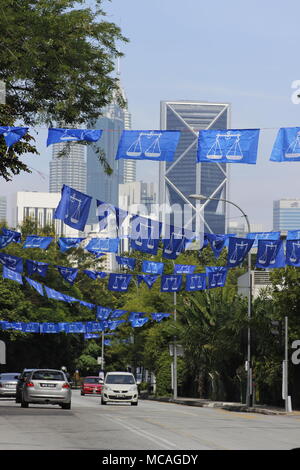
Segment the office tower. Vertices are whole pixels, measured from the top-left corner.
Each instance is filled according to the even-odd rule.
[[[227,164],[214,162],[202,163],[196,163],[198,135],[199,130],[210,129],[224,129],[228,128],[230,117],[230,105],[226,103],[213,103],[198,101],[161,101],[161,130],[181,130],[181,135],[173,162],[161,162],[159,170],[159,204],[176,204],[183,209],[186,203],[190,209],[196,205],[195,200],[188,198],[192,194],[199,194],[210,197],[226,197],[228,188]],[[193,208],[193,223],[192,228],[201,231],[216,233],[225,233],[226,225],[226,205],[212,199],[205,204],[205,209],[201,212],[203,219],[200,227],[195,226],[195,211]],[[183,220],[183,225],[188,221]]]
[[[132,159],[125,159],[123,164],[124,166],[124,173],[123,182],[126,183],[132,183],[136,181],[136,161]],[[124,108],[124,130],[130,130],[131,128],[131,115],[126,108],[125,110]],[[126,102],[127,100],[123,90],[123,97]]]
[[[289,230],[300,230],[300,199],[284,199],[273,201],[273,231],[279,231],[286,232]]]
[[[152,207],[151,206],[157,202],[156,198],[156,194],[155,187],[154,183],[145,183],[141,181],[137,182],[120,184],[119,189],[119,207],[131,213],[134,213],[134,209],[129,209],[135,205],[140,205],[145,207],[145,216],[150,216],[151,211]]]
[[[25,219],[29,218],[37,222],[38,227],[42,228],[46,226],[51,226],[54,222],[56,236],[77,237],[80,232],[68,226],[61,220],[57,219],[53,219],[54,212],[59,203],[61,196],[60,192],[55,193],[24,191],[20,191],[12,195],[12,226],[19,229]]]
[[[7,220],[7,198],[4,196],[0,196],[0,222],[8,221]]]
[[[49,192],[54,193],[61,192],[62,185],[64,184],[84,193],[86,193],[86,147],[75,142],[70,142],[68,143],[61,143],[53,144],[52,155],[52,159],[50,162]]]
[[[114,101],[103,110],[103,115],[99,117],[93,125],[92,128],[103,130],[102,137],[95,145],[88,148],[87,155],[87,194],[93,197],[88,224],[95,224],[98,220],[96,216],[96,199],[113,204],[114,206],[118,206],[119,184],[124,183],[124,172],[126,175],[126,182],[135,178],[135,161],[131,163],[122,159],[118,160],[115,159],[122,132],[126,127],[130,127],[130,114],[121,107],[114,98]],[[99,161],[99,151],[104,153],[106,159],[113,171],[111,175],[106,174],[103,167]],[[120,90],[125,99],[124,92],[120,85]]]

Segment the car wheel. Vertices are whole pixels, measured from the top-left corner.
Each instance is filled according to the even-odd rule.
[[[134,402],[131,402],[131,406],[137,406],[138,405],[138,401]]]
[[[62,403],[61,405],[62,409],[71,409],[71,402],[69,403]]]
[[[101,403],[102,405],[106,405],[107,403],[105,400],[104,401],[102,397],[101,399]]]
[[[81,391],[81,396],[84,396],[86,394],[82,392]]]
[[[21,407],[24,408],[28,408],[29,407],[29,403],[25,401],[21,401]]]

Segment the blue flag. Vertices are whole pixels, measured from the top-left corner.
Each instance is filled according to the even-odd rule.
[[[161,278],[161,292],[176,292],[180,290],[181,289],[182,281],[182,275],[174,274],[172,275],[162,275]]]
[[[18,272],[10,269],[5,266],[3,266],[3,278],[12,280],[18,282],[19,284],[23,284],[22,275]]]
[[[137,281],[139,286],[142,283],[140,282],[145,282],[149,288],[151,288],[159,276],[160,275],[156,275],[145,274],[141,275],[137,275]]]
[[[258,240],[258,246],[256,258],[256,267],[261,268],[281,268],[285,266],[285,260],[283,248],[283,244],[282,240]]]
[[[300,239],[298,239],[292,240],[290,239],[286,241],[286,264],[289,265],[293,266],[300,267]]]
[[[236,163],[256,164],[258,147],[260,129],[244,129],[240,130],[236,129],[224,130],[216,130],[210,129],[199,131],[197,157],[197,162],[213,162]]]
[[[168,317],[172,314],[168,313],[151,313],[152,318],[154,321],[161,322],[162,320],[163,319]]]
[[[96,333],[86,333],[85,335],[84,333],[84,338],[85,340],[92,339],[96,339],[100,337],[100,335]]]
[[[53,218],[63,220],[65,224],[66,224],[80,231],[84,231],[84,230],[89,213],[92,198],[89,196],[70,187],[64,184],[61,191],[61,199],[58,206],[55,210]]]
[[[99,320],[107,320],[110,315],[113,309],[100,306],[97,306],[96,315],[96,319]]]
[[[32,260],[26,260],[26,268],[29,275],[37,274],[43,276],[44,278],[47,274],[49,264]]]
[[[187,274],[186,277],[186,285],[185,290],[188,291],[195,291],[204,290],[206,287],[206,274],[204,273],[197,273],[195,274]]]
[[[195,265],[191,265],[175,264],[174,267],[174,274],[192,274],[195,270],[196,266]]]
[[[300,230],[291,230],[287,232],[287,235],[286,240],[296,240],[300,239]]]
[[[63,301],[66,302],[64,294],[60,293],[60,292],[50,288],[46,286],[44,286],[45,288],[46,294],[49,299],[51,299]]]
[[[2,229],[2,234],[6,236],[10,236],[11,237],[13,242],[20,243],[21,243],[21,233],[16,231],[15,231],[5,228]]]
[[[28,127],[20,127],[4,126],[0,126],[0,135],[3,135],[7,146],[9,147],[16,143],[17,142],[27,133],[28,129]]]
[[[170,226],[170,232],[168,237],[166,239],[166,235],[164,235],[162,240],[163,242],[163,249],[162,256],[168,259],[176,259],[185,249],[187,245],[190,241],[194,239],[195,235],[190,230],[186,230],[181,228],[177,228],[173,226]]]
[[[108,289],[112,291],[115,291],[124,292],[128,290],[128,287],[131,280],[132,276],[131,274],[121,274],[111,273],[109,276]]]
[[[140,160],[173,161],[180,135],[180,131],[152,130],[124,130],[120,139],[116,158],[117,160],[121,158]]]
[[[0,235],[0,249],[2,249],[4,248],[14,241],[12,238],[12,236],[4,235]]]
[[[229,238],[235,236],[235,234],[211,234],[207,233],[206,235],[205,233],[207,240],[208,240],[216,258],[220,256],[222,251],[225,246],[228,246]]]
[[[77,299],[73,297],[66,294],[62,294],[64,298],[64,301],[68,303],[80,302],[79,299]]]
[[[164,269],[164,263],[160,262],[148,261],[143,261],[142,266],[142,272],[148,273],[151,274],[162,274]]]
[[[42,322],[44,323],[40,323],[40,333],[59,333],[62,331],[61,327],[58,323],[50,322]]]
[[[223,287],[225,285],[227,276],[227,268],[225,267],[221,267],[217,266],[219,267],[206,267],[207,281],[207,283],[206,287],[209,288]]]
[[[96,199],[97,209],[96,213],[99,221],[99,227],[100,231],[108,229],[108,218],[112,216],[113,220],[114,218],[115,225],[114,229],[117,228],[119,229],[128,215],[128,212],[113,205]]]
[[[136,259],[134,258],[130,258],[118,256],[116,256],[117,263],[122,266],[126,267],[131,270],[134,270],[136,262]]]
[[[130,312],[130,314],[128,316],[128,321],[130,321],[130,322],[135,319],[143,318],[145,314],[144,312]]]
[[[108,321],[108,328],[110,331],[114,331],[119,325],[125,322],[125,320],[117,320],[113,321]]]
[[[41,295],[44,296],[43,285],[38,282],[27,277],[25,277],[26,281]]]
[[[34,235],[30,236],[27,236],[27,237],[23,246],[23,249],[28,248],[37,248],[45,250],[47,249],[54,238],[52,237],[42,237]]]
[[[102,134],[102,130],[78,129],[51,128],[50,127],[48,131],[47,146],[56,143],[78,141],[82,141],[95,142],[100,139]]]
[[[131,326],[134,328],[138,327],[142,327],[144,324],[148,322],[149,318],[145,317],[146,318],[137,318],[132,320],[131,322]]]
[[[243,261],[248,253],[251,249],[255,239],[239,238],[232,237],[229,239],[229,243],[227,259],[227,267],[235,267],[240,265]]]
[[[258,240],[279,240],[280,238],[280,231],[277,231],[273,232],[252,232],[247,234],[247,238],[252,239],[254,239],[254,242],[252,247],[254,248],[258,246]]]
[[[85,238],[68,238],[60,237],[57,242],[61,252],[64,252],[72,248],[78,247],[79,245]]]
[[[26,333],[39,333],[40,331],[40,323],[36,322],[32,322],[24,323],[23,321],[22,326],[22,331]]]
[[[86,332],[89,333],[93,333],[105,331],[105,330],[107,327],[107,321],[89,321],[91,322],[86,322]]]
[[[128,311],[120,309],[117,309],[113,311],[112,312],[110,316],[111,319],[119,318],[120,317],[127,313],[128,313]]]
[[[91,303],[86,302],[81,300],[79,300],[80,305],[84,306],[92,310],[93,309],[95,308],[95,305]]]
[[[131,219],[130,240],[130,244],[131,248],[140,251],[155,255],[157,254],[159,243],[162,224],[158,221],[141,216],[135,214]]]
[[[97,253],[117,253],[119,244],[119,238],[113,238],[115,239],[107,238],[92,238],[86,246],[85,249],[90,252],[94,254]]]
[[[22,258],[21,258],[11,255],[3,253],[0,253],[0,263],[2,264],[9,269],[13,271],[15,271],[21,273],[23,272],[23,262]]]
[[[65,332],[68,333],[85,333],[86,331],[86,327],[84,323],[82,322],[66,322],[65,325]]]
[[[108,274],[105,272],[94,271],[88,270],[84,270],[83,272],[90,278],[94,280],[98,279],[98,278],[102,279],[106,277],[107,277]]]
[[[77,268],[73,268],[60,266],[56,266],[56,267],[61,275],[66,281],[72,285],[73,285],[74,282],[78,274],[78,270]]]
[[[292,127],[288,128],[280,128],[278,132],[275,140],[270,158],[271,161],[279,162],[290,161],[300,161],[300,127]]]

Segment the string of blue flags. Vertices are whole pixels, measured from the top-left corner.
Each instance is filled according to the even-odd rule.
[[[256,164],[260,134],[260,129],[210,129],[198,131],[198,143],[195,162],[210,162],[233,163]],[[121,135],[115,159],[127,159],[161,161],[173,161],[179,141],[183,132],[178,130],[124,130]],[[270,157],[270,161],[279,162],[300,161],[300,127],[289,127],[285,128],[279,128],[273,146]],[[78,143],[95,142],[101,139],[104,130],[90,129],[49,128],[46,145],[52,145],[57,143],[80,142]],[[0,126],[0,133],[4,138],[8,149],[25,136],[29,129],[29,127]]]

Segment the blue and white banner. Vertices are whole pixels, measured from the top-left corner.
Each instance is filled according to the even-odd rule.
[[[196,267],[195,265],[191,265],[175,264],[174,267],[174,274],[190,274],[194,273]]]
[[[96,311],[96,319],[100,321],[101,320],[107,320],[109,317],[113,309],[100,306],[97,306]]]
[[[107,277],[108,273],[99,271],[84,270],[83,272],[90,278],[94,280],[98,279],[98,278],[102,279],[106,277]]]
[[[65,302],[69,303],[80,302],[79,299],[77,299],[73,297],[66,294],[63,294],[64,300]]]
[[[162,275],[161,278],[161,292],[177,292],[181,289],[182,281],[182,275],[174,274],[173,275],[169,274],[170,275]]]
[[[58,206],[55,211],[53,218],[63,220],[65,224],[69,225],[69,226],[80,231],[84,231],[88,216],[92,198],[89,196],[66,185],[63,185],[61,192],[61,199]]]
[[[172,314],[168,313],[151,313],[152,319],[155,321],[160,322],[165,318],[167,318]]]
[[[188,291],[195,291],[204,290],[206,287],[206,274],[204,273],[195,273],[193,274],[187,274],[186,277],[186,283],[185,290]]]
[[[28,274],[30,275],[37,274],[43,276],[41,277],[45,277],[47,274],[49,264],[32,260],[26,260],[26,269]]]
[[[279,162],[290,161],[300,161],[300,127],[292,127],[288,128],[279,128],[273,147],[270,158],[271,161]]]
[[[164,263],[160,262],[148,261],[143,261],[142,266],[142,272],[152,274],[162,274],[164,269]]]
[[[72,285],[73,285],[74,282],[78,274],[78,270],[79,271],[77,268],[73,268],[60,266],[56,266],[56,267],[61,275],[66,281]]]
[[[20,140],[27,132],[29,128],[27,127],[20,127],[4,126],[0,126],[0,135],[3,135],[7,146],[9,147],[11,146]]]
[[[44,293],[42,284],[38,282],[27,277],[25,277],[26,280],[40,295],[44,296]]]
[[[111,273],[109,276],[108,289],[112,291],[115,291],[124,292],[128,290],[128,287],[131,280],[132,276],[131,274],[121,274]]]
[[[40,323],[40,332],[41,334],[45,333],[60,333],[62,330],[61,326],[57,323],[51,322],[43,322],[45,323]]]
[[[88,334],[84,334],[84,339],[86,340],[91,339],[95,339],[100,338],[100,334],[94,333],[95,334],[91,333],[86,333]]]
[[[254,248],[258,246],[258,240],[279,240],[280,238],[280,231],[276,231],[272,232],[254,232],[248,233],[246,238],[250,239],[254,239],[254,243],[252,247]]]
[[[157,279],[158,279],[159,275],[141,274],[143,275],[137,275],[137,281],[139,286],[142,282],[145,282],[148,287],[151,288]]]
[[[300,230],[289,230],[287,233],[286,241],[287,240],[296,240],[300,239]]]
[[[22,275],[18,272],[10,269],[5,266],[3,266],[3,272],[2,274],[4,279],[9,279],[18,282],[19,284],[23,284]]]
[[[128,316],[128,321],[130,321],[130,322],[135,319],[142,318],[144,317],[145,313],[146,312],[130,312],[130,314]]]
[[[229,242],[227,260],[227,267],[232,268],[240,265],[244,260],[246,256],[251,249],[255,240],[253,239],[242,238],[230,237]]]
[[[95,333],[105,331],[105,330],[107,327],[107,321],[89,321],[91,322],[86,322],[86,332],[89,333]]]
[[[114,331],[119,325],[125,322],[125,320],[117,320],[113,321],[108,321],[108,328],[110,331]]]
[[[127,310],[117,309],[115,310],[113,310],[110,316],[111,319],[115,319],[120,317],[129,312]]]
[[[60,292],[46,286],[44,286],[46,293],[47,297],[50,299],[58,300],[66,302],[65,295],[61,293]]]
[[[132,320],[131,322],[131,326],[134,328],[145,326],[143,325],[149,321],[149,318],[145,317],[146,318],[137,318]]]
[[[227,276],[227,268],[225,267],[221,267],[217,266],[219,267],[206,267],[207,281],[207,283],[206,287],[209,288],[223,287],[225,285]]]
[[[210,129],[199,131],[197,155],[197,162],[211,162],[234,163],[256,164],[260,129],[246,129],[214,130]]]
[[[85,238],[68,238],[60,237],[57,242],[61,252],[64,252],[72,248],[74,248],[78,247],[83,240],[85,240]]]
[[[118,264],[131,270],[134,270],[136,262],[136,259],[134,258],[130,258],[118,256],[116,256],[116,260]]]
[[[117,253],[119,244],[119,238],[92,238],[86,246],[85,249],[91,253],[95,254],[112,253]]]
[[[95,142],[100,139],[102,134],[102,130],[83,129],[55,128],[49,128],[48,131],[47,146],[57,143],[62,143],[76,141],[82,141]]]
[[[38,248],[43,250],[47,249],[54,238],[55,237],[43,237],[35,235],[30,235],[32,236],[27,236],[27,237],[23,245],[23,249],[30,248]]]
[[[166,161],[170,162],[173,161],[180,135],[180,131],[152,130],[124,130],[120,139],[117,153],[116,160],[123,158],[127,159],[144,160]]]
[[[21,258],[11,255],[3,253],[0,253],[0,263],[9,269],[16,272],[22,273],[23,271],[23,262],[22,258]]]
[[[166,239],[166,235],[163,235],[162,242],[163,240],[163,248],[162,257],[169,259],[176,259],[185,249],[188,243],[194,239],[195,235],[192,231],[174,227],[175,226],[170,226],[169,236]]]
[[[220,256],[222,251],[224,247],[228,246],[229,240],[230,238],[235,236],[235,234],[214,234],[206,233],[205,235],[207,240],[208,240],[216,258]]]
[[[109,203],[98,200],[96,200],[97,207],[96,211],[96,215],[98,216],[99,223],[99,227],[100,231],[103,230],[107,230],[108,228],[113,230],[120,229],[124,221],[128,215],[128,212],[113,205]]]
[[[258,246],[256,258],[256,268],[281,268],[285,266],[285,259],[282,240],[258,240]]]
[[[2,249],[9,245],[9,244],[13,242],[12,236],[4,235],[0,235],[0,249]]]
[[[86,327],[84,323],[82,322],[66,322],[65,325],[65,333],[69,334],[72,333],[77,333],[75,334],[81,333],[85,333],[86,331]]]
[[[21,233],[16,231],[5,228],[2,229],[2,234],[5,236],[9,236],[11,237],[13,242],[17,243],[21,243]]]
[[[29,322],[27,323],[22,323],[22,331],[25,333],[40,333],[40,323],[34,322]]]
[[[156,256],[158,249],[162,224],[155,220],[138,215],[134,215],[131,219],[131,227],[129,236],[130,240],[130,245],[132,249],[148,253]]]
[[[293,239],[295,240],[288,239],[290,240],[286,240],[286,264],[289,265],[293,266],[300,267],[300,239]]]
[[[84,306],[92,310],[96,307],[96,305],[91,303],[86,302],[81,300],[79,300],[80,305]]]

